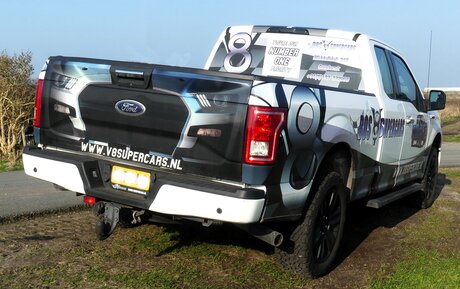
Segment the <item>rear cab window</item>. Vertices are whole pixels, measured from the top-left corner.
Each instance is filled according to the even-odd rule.
[[[376,46],[375,50],[377,61],[380,71],[381,78],[384,90],[388,97],[392,98],[396,98],[396,93],[394,89],[392,77],[390,69],[389,62],[384,49]]]

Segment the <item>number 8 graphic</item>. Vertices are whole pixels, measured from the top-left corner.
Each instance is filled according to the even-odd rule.
[[[250,35],[246,33],[238,33],[231,37],[228,44],[229,52],[224,60],[224,67],[227,72],[238,73],[242,73],[248,69],[252,61],[252,57],[248,50],[251,44],[252,39]]]

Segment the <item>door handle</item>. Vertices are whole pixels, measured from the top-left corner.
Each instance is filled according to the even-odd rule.
[[[408,124],[411,124],[415,122],[415,119],[412,117],[407,117],[405,121],[407,125]]]

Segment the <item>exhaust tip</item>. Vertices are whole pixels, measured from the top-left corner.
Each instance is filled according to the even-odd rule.
[[[248,224],[246,225],[236,225],[236,226],[252,235],[253,236],[275,247],[279,247],[282,244],[283,240],[283,236],[281,233],[270,228],[259,224]]]
[[[283,242],[284,239],[282,234],[278,232],[274,232],[273,243],[272,245],[275,247],[279,247]]]

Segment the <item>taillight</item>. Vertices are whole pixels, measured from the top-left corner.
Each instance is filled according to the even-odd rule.
[[[34,127],[40,127],[41,125],[41,115],[42,97],[43,83],[43,79],[39,79],[37,85],[35,102],[34,115],[34,124],[33,122]]]
[[[87,204],[92,206],[96,204],[97,203],[97,199],[94,197],[89,196],[85,195],[84,197],[83,195],[83,201]]]
[[[272,164],[276,161],[276,157],[279,135],[285,124],[287,110],[282,108],[263,107],[255,106],[249,106],[248,111],[248,117],[246,125],[246,134],[244,158],[244,162],[250,164]]]

